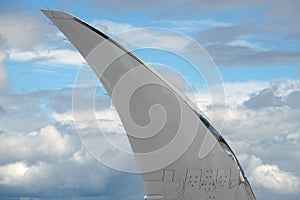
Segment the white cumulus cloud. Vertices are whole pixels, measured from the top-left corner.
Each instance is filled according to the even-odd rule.
[[[14,162],[21,161],[28,161],[32,162],[45,161],[53,160],[70,156],[76,149],[77,143],[75,138],[67,134],[63,134],[59,132],[55,126],[51,125],[47,125],[39,130],[28,134],[24,133],[3,133],[0,137],[0,148],[1,162],[4,163]]]
[[[275,192],[288,194],[291,193],[296,193],[300,192],[300,177],[295,176],[293,173],[283,171],[276,165],[265,164],[258,158],[252,155],[249,162],[247,170],[250,176],[249,177],[250,181],[254,184],[258,186],[262,186]]]
[[[17,183],[17,181],[20,181],[24,175],[28,168],[24,162],[18,162],[14,163],[8,164],[1,166],[0,167],[0,185],[13,185]]]

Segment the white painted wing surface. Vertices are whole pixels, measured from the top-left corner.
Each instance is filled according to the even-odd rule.
[[[56,25],[79,51],[97,75],[110,96],[124,126],[130,143],[143,177],[147,195],[144,199],[179,200],[206,200],[210,199],[221,200],[251,200],[255,199],[251,188],[234,154],[224,140],[204,117],[196,111],[196,106],[192,103],[166,79],[135,55],[127,50],[115,41],[103,33],[78,19],[64,12],[47,10],[41,11]],[[215,143],[205,157],[199,156],[200,147],[206,146]]]

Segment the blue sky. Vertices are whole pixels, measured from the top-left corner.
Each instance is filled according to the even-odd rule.
[[[44,9],[64,10],[104,31],[112,37],[116,37],[122,32],[138,28],[155,27],[177,31],[192,38],[204,47],[215,63],[220,73],[225,91],[226,101],[223,107],[227,109],[222,133],[237,154],[252,184],[258,199],[298,199],[300,195],[300,153],[300,127],[299,123],[300,95],[300,49],[299,2],[295,0],[279,1],[237,1],[231,0],[219,1],[141,1],[135,0],[93,1],[72,0],[55,1],[13,0],[0,2],[0,168],[0,199],[46,199],[50,198],[63,199],[142,199],[145,194],[140,176],[136,175],[115,171],[94,160],[81,145],[72,121],[72,93],[76,76],[81,67],[86,71],[91,80],[95,78],[79,54],[65,38],[39,10]],[[167,68],[156,68],[187,94],[186,85],[192,86],[200,109],[209,116],[213,112],[218,112],[218,108],[211,109],[209,101],[210,97],[205,87],[203,78],[196,76],[185,61],[167,52],[156,50],[143,49],[134,52],[148,62],[164,64]],[[156,38],[151,32],[146,32],[147,37],[143,40],[142,36],[121,37],[122,42],[132,44],[137,47],[157,42],[163,37],[163,42],[171,48],[181,48],[182,51],[191,52],[188,45],[184,46],[181,40],[165,35]],[[100,91],[97,95],[96,102],[99,106],[97,115],[107,133],[114,134],[120,131],[116,125],[116,119],[105,118],[110,110],[110,102],[99,84]],[[92,83],[88,83],[77,88],[87,97],[93,90]],[[88,122],[91,129],[95,126],[95,122]],[[124,141],[119,138],[115,142]]]

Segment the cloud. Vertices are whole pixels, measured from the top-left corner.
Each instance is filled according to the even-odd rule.
[[[260,159],[255,156],[251,155],[253,156],[250,156],[247,170],[249,175],[249,180],[254,184],[265,187],[265,188],[273,190],[274,192],[287,194],[294,193],[299,193],[300,191],[300,178],[289,172],[286,172],[282,170],[276,165],[263,164],[263,163]]]
[[[128,152],[131,152],[131,148],[124,128],[120,119],[114,107],[101,106],[106,109],[96,110],[76,110],[74,116],[72,112],[64,113],[61,114],[57,113],[52,114],[54,119],[58,122],[66,125],[75,123],[76,129],[80,136],[80,137],[84,137],[86,135],[91,135],[95,137],[94,140],[98,142],[96,150],[91,147],[87,148],[91,153],[95,155],[95,151],[104,154],[104,152],[109,155],[111,161],[114,159],[116,163],[122,164],[123,166],[128,165],[132,165],[132,163],[124,157],[119,157],[123,155],[115,151],[115,147]],[[111,166],[114,167],[115,165]]]
[[[298,145],[300,133],[299,117],[298,113],[300,111],[294,107],[289,107],[287,101],[282,101],[280,108],[278,105],[274,106],[274,102],[267,99],[253,101],[253,106],[244,105],[252,99],[252,94],[262,93],[260,91],[271,90],[274,81],[269,84],[266,82],[233,83],[225,84],[225,88],[227,100],[225,106],[226,111],[224,125],[222,133],[225,138],[237,154],[251,154],[259,156],[265,161],[274,163],[285,170],[294,171],[299,167],[299,159],[294,159],[300,157],[299,153],[300,149]],[[281,86],[282,90],[277,90],[278,94],[284,95],[288,96],[298,90],[297,87],[298,81],[290,80],[277,80],[283,84]],[[210,116],[212,112],[220,112],[219,107],[211,108],[208,106],[201,110],[208,116]],[[230,90],[230,94],[226,92]],[[219,120],[223,119],[215,119]]]
[[[3,45],[7,48],[30,49],[35,46],[39,45],[44,44],[48,41],[51,41],[51,37],[54,33],[48,23],[39,16],[39,17],[19,12],[4,12],[0,14],[0,37],[2,40]],[[20,32],[22,34],[20,37]]]
[[[133,24],[125,23],[117,23],[112,21],[106,20],[99,20],[101,21],[95,20],[97,21],[92,22],[96,28],[106,33],[114,35],[115,34],[119,34],[123,32],[129,31],[130,30],[138,28],[132,25]]]
[[[143,27],[138,27],[131,24],[125,23],[117,23],[112,21],[106,20],[102,20],[100,21],[95,21],[91,24],[95,24],[95,27],[102,31],[111,35],[116,38],[116,40],[122,44],[129,49],[153,47],[177,51],[185,51],[190,43],[190,41],[183,37],[179,36],[179,34],[175,34],[175,32],[169,31],[163,28],[152,28],[146,27],[144,30]],[[133,33],[135,35],[139,35],[139,37],[132,37]]]
[[[235,25],[224,27],[217,27],[197,32],[195,36],[200,42],[205,43],[210,43],[217,44],[226,43],[232,41],[237,38],[243,36],[253,34],[253,31],[249,25],[241,24],[239,25]]]
[[[299,42],[299,32],[298,19],[299,13],[296,8],[300,3],[294,0],[286,2],[277,1],[270,3],[257,1],[245,2],[237,2],[232,0],[228,0],[217,4],[206,1],[192,1],[183,3],[178,1],[172,2],[166,1],[155,4],[141,3],[134,0],[130,3],[117,1],[113,3],[106,1],[99,3],[92,1],[93,7],[96,7],[120,13],[124,12],[139,11],[144,11],[145,15],[150,15],[158,18],[160,24],[167,26],[171,24],[174,27],[186,31],[205,46],[217,63],[223,66],[249,66],[254,67],[267,65],[278,66],[294,66],[299,64],[299,60],[300,54],[296,46]],[[224,23],[213,20],[215,19],[210,20],[212,16],[229,16],[233,18],[230,22]],[[197,21],[190,20],[191,16],[198,15],[205,12],[205,20],[201,15]],[[172,4],[172,11],[167,11],[161,8],[170,6]],[[244,11],[248,11],[244,15],[238,14]],[[180,20],[174,20],[174,17],[178,18],[179,15]],[[188,18],[185,20],[181,19]]]
[[[72,108],[72,87],[59,90],[51,90],[20,94],[2,94],[0,99],[1,105],[0,122],[1,126],[0,135],[0,198],[31,197],[38,195],[40,199],[47,198],[88,198],[88,196],[93,196],[98,199],[114,199],[122,197],[127,198],[140,199],[144,194],[142,181],[140,177],[136,175],[129,175],[114,171],[96,161],[82,146],[80,142],[73,123],[71,110]],[[114,137],[118,134],[113,134],[119,129],[115,125],[115,121],[106,119],[114,118],[105,110],[98,110],[98,114],[100,123],[105,131],[114,133],[106,135],[113,141],[124,146],[123,137]],[[96,120],[88,124],[88,131],[98,131],[98,125]],[[80,89],[84,97],[85,92],[94,92],[94,88],[85,87]],[[127,163],[127,158],[117,160],[123,165]],[[97,97],[97,103],[106,104],[100,97]],[[103,145],[107,144],[107,140],[103,140]],[[18,127],[14,122],[18,120]],[[132,184],[126,184],[128,180]],[[116,186],[120,189],[114,190]],[[110,156],[117,156],[111,153]],[[86,112],[81,111],[83,115]]]
[[[129,49],[150,48],[160,49],[164,50],[165,49],[171,51],[179,52],[183,52],[189,50],[190,42],[190,40],[179,35],[174,32],[161,28],[152,28],[146,29],[140,28],[142,29],[136,29],[128,32],[124,32],[124,33],[117,36],[117,40],[119,41],[125,46]],[[139,35],[139,37],[132,37],[132,33],[133,34]]]
[[[7,76],[7,72],[5,68],[3,62],[7,59],[8,55],[7,53],[3,52],[0,51],[0,91],[4,91],[2,90],[6,89],[8,83]]]
[[[300,142],[300,134],[298,133],[290,133],[292,134],[288,134],[286,137],[286,139],[292,142],[292,143],[299,144]]]
[[[258,7],[267,10],[263,14],[259,12],[259,16],[253,19],[248,15],[249,19],[241,22],[220,22],[212,18],[195,20],[177,20],[171,19],[159,20],[162,25],[171,24],[175,24],[175,29],[179,27],[183,32],[186,27],[190,36],[191,35],[204,46],[215,60],[217,64],[224,66],[263,66],[267,64],[275,66],[294,66],[298,64],[300,55],[299,51],[293,47],[295,40],[290,45],[287,39],[295,35],[294,31],[287,27],[284,32],[277,32],[286,24],[296,21],[290,14],[286,17],[281,12],[276,12],[274,6],[267,7],[263,4],[258,2],[253,3],[238,3],[230,0],[225,4],[211,5],[207,2],[203,2],[199,9],[209,8],[213,7],[218,12],[225,8],[232,9],[254,8]],[[46,64],[55,64],[80,65],[85,62],[73,50],[67,42],[60,42],[59,46],[57,41],[63,41],[64,37],[62,34],[58,34],[56,29],[48,24],[45,19],[22,13],[4,13],[0,25],[2,22],[4,28],[0,29],[0,40],[7,49],[10,49],[12,54],[11,59],[21,62],[30,62]],[[142,46],[155,46],[159,48],[165,48],[183,51],[190,49],[189,43],[181,38],[166,34],[166,32],[152,33],[148,31],[139,30],[137,33],[140,37],[132,37],[132,34],[122,34],[121,37],[117,37],[126,47],[135,48]],[[138,27],[128,23],[119,23],[107,20],[94,20],[92,23],[99,29],[116,36],[120,33],[137,28]],[[106,8],[117,9],[137,9],[142,8],[147,10],[151,7],[158,7],[155,5],[146,8],[144,4],[128,5],[121,8],[115,8],[114,5],[108,2],[101,2],[102,6],[107,4]],[[270,21],[271,15],[280,21],[290,22],[278,27],[274,27],[276,23],[269,24],[266,26],[265,22]],[[193,9],[200,6],[193,1],[190,5],[195,6],[184,6],[184,9]],[[283,8],[288,13],[288,8],[293,6],[296,2],[288,2]],[[24,28],[22,38],[17,34],[21,26]],[[60,47],[60,49],[53,49],[53,43]],[[6,26],[6,23],[15,24],[12,26]],[[180,1],[176,6],[180,7]],[[228,3],[232,7],[227,7]],[[190,27],[195,27],[194,31]],[[159,12],[160,8],[155,11]],[[94,6],[98,6],[96,2]],[[293,8],[291,12],[295,12]]]
[[[33,196],[51,197],[54,193],[59,198],[75,196],[95,195],[100,198],[105,198],[103,193],[110,193],[112,199],[124,198],[128,191],[135,192],[143,191],[142,182],[139,178],[113,172],[100,165],[81,147],[73,126],[71,108],[71,88],[54,91],[43,91],[27,94],[1,94],[0,103],[0,154],[4,153],[0,157],[0,197]],[[297,81],[282,81],[269,83],[264,82],[230,83],[225,84],[227,99],[226,106],[228,107],[223,135],[238,154],[243,166],[247,166],[249,159],[251,164],[247,172],[257,192],[288,193],[299,194],[299,160],[300,156],[299,141],[300,136],[299,117],[299,90]],[[265,28],[262,23],[255,24],[248,21],[241,23],[220,24],[216,21],[189,22],[193,25],[210,25],[210,29],[199,33],[198,40],[206,43],[208,49],[216,59],[226,65],[255,66],[259,63],[282,63],[286,66],[299,61],[299,53],[292,49],[284,50],[280,48],[276,50],[265,49],[265,39],[259,40],[253,40],[246,37],[265,32],[267,37],[276,33],[289,37],[296,32],[297,26],[292,15],[294,8],[283,20],[291,19],[294,25],[291,30],[287,30],[287,24],[280,30],[275,24],[267,23]],[[40,21],[28,16],[22,21],[17,22],[21,14],[14,17],[4,13],[0,24],[5,25],[5,19],[14,20],[15,25],[10,30],[0,29],[0,43],[8,50],[10,58],[14,61],[56,65],[64,64],[73,65],[82,65],[81,57],[68,47],[53,48],[50,44],[51,38],[45,35],[44,25],[50,26],[45,22],[41,27]],[[141,38],[126,37],[122,39],[134,45],[156,45],[181,50],[187,49],[188,45],[185,41],[166,35],[152,34],[148,32],[141,32]],[[178,12],[190,17],[196,9],[204,9],[211,8],[213,12],[226,11],[242,8],[247,9],[257,6],[257,2],[239,2],[227,1],[218,5],[207,2],[199,8],[200,4],[192,2],[196,6],[181,6],[182,12]],[[104,131],[111,133],[111,140],[120,145],[124,145],[118,126],[119,122],[112,117],[111,110],[100,109],[95,113]],[[122,7],[111,4],[116,9],[124,11],[128,9],[152,9],[155,15],[166,16],[170,14],[160,5],[136,2],[138,4],[129,4]],[[132,24],[117,23],[110,21],[94,21],[104,26],[105,30],[113,34],[133,28]],[[266,15],[258,21],[282,15],[282,11],[272,8],[266,8]],[[86,122],[87,131],[99,131],[97,122]],[[24,38],[16,38],[21,25],[25,25]],[[282,8],[286,13],[291,3],[287,2]],[[89,89],[83,87],[81,95],[85,97]],[[205,112],[210,112],[209,104],[202,107]],[[123,165],[127,164],[125,158],[118,163]],[[48,34],[57,36],[55,31],[50,30]],[[97,103],[105,105],[105,101],[98,99]],[[175,82],[183,83],[174,75]],[[280,40],[271,41],[277,44]],[[170,5],[168,1],[161,3]],[[8,80],[4,76],[0,80]],[[35,39],[28,42],[30,37]],[[58,39],[62,39],[61,34]],[[108,155],[116,156],[112,153]],[[132,183],[131,187],[128,182]]]
[[[222,16],[226,14],[233,16],[240,21],[247,23],[252,23],[256,27],[254,31],[261,31],[271,33],[282,33],[286,34],[299,32],[299,27],[297,23],[299,16],[298,8],[300,3],[296,0],[292,0],[285,2],[278,0],[273,1],[272,3],[268,2],[262,2],[257,0],[249,2],[245,1],[226,0],[221,2],[216,3],[211,1],[203,0],[199,1],[193,0],[188,2],[177,1],[179,0],[173,1],[169,0],[159,3],[141,2],[137,0],[132,0],[125,2],[118,0],[113,2],[105,0],[100,2],[94,1],[90,1],[90,8],[95,9],[101,9],[108,10],[115,14],[126,13],[136,11],[142,12],[160,20],[178,18],[182,19],[186,18],[188,19],[194,16],[201,14],[209,17]],[[169,6],[173,8],[169,10],[166,10]],[[244,11],[246,13],[239,14]]]
[[[3,1],[0,2],[0,11],[4,12],[13,11],[19,10],[22,6],[20,3],[20,0],[13,0],[9,2]]]
[[[277,0],[275,4],[265,4],[265,9],[261,14],[263,19],[266,19],[260,23],[264,31],[280,33],[283,33],[287,35],[291,35],[296,33],[299,32],[299,26],[295,25],[297,24],[297,20],[300,16],[300,15],[297,8],[299,7],[299,1],[295,0],[291,0],[287,2],[283,2],[279,0]],[[282,29],[279,29],[279,25],[280,27]]]
[[[1,178],[0,185],[15,185],[17,181],[21,179],[24,175],[28,168],[25,163],[21,162],[15,162],[17,163],[13,163],[5,165],[0,166],[0,176]]]
[[[146,3],[142,3],[132,0],[132,4],[123,2],[118,0],[116,4],[107,1],[101,2],[101,9],[113,11],[118,11],[125,12],[133,10],[142,10],[151,15],[160,16],[159,18],[161,25],[173,24],[183,30],[187,28],[190,35],[197,39],[200,43],[204,45],[215,60],[217,64],[224,66],[262,66],[266,64],[271,64],[274,66],[293,66],[298,64],[300,55],[299,51],[293,47],[299,40],[295,40],[296,36],[299,32],[297,17],[299,14],[296,8],[299,2],[293,0],[283,3],[277,0],[276,3],[261,3],[260,1],[240,2],[229,0],[216,4],[206,1],[200,3],[196,1],[192,1],[187,4],[179,1],[172,2],[168,1],[162,2],[158,5]],[[53,45],[64,38],[61,34],[58,34],[56,29],[48,24],[45,18],[35,16],[20,12],[3,12],[0,17],[0,43],[8,49],[14,50],[16,55],[11,58],[23,62],[25,61],[38,63],[78,65],[84,63],[80,56],[74,54],[67,43],[59,44],[62,48],[53,50]],[[164,48],[164,47],[179,50],[190,48],[187,43],[179,38],[167,36],[162,36],[162,34],[151,34],[141,31],[138,38],[129,36],[125,38],[120,39],[135,47],[149,44]],[[111,34],[117,34],[137,27],[128,23],[118,23],[107,20],[94,20],[92,24],[94,24],[100,29]],[[235,16],[234,10],[250,10],[250,14],[235,18],[240,20],[228,20],[224,22],[214,19],[215,14],[226,14],[230,16]],[[198,12],[205,13],[206,18],[199,17],[196,21],[189,18]],[[168,12],[164,9],[161,9],[165,6],[174,5],[172,11]],[[99,2],[90,1],[94,9],[100,6]],[[175,16],[180,15],[180,20],[168,19],[168,16]],[[74,55],[76,59],[73,61],[68,57]],[[49,49],[49,55],[41,49]],[[196,27],[193,32],[190,27]],[[22,32],[22,37],[19,37],[19,32]],[[66,0],[65,4],[69,4]],[[173,43],[176,39],[177,43]],[[28,49],[36,49],[33,51]],[[26,52],[22,52],[25,48]],[[27,60],[24,56],[28,56]]]
[[[90,194],[101,196],[103,192],[115,194],[114,198],[127,194],[128,190],[142,192],[142,181],[136,177],[113,172],[100,165],[83,150],[79,142],[73,126],[71,99],[72,91],[69,87],[61,90],[53,91],[43,91],[27,94],[20,94],[16,96],[1,96],[1,104],[5,110],[4,116],[11,121],[16,120],[20,121],[18,129],[2,120],[0,138],[0,153],[5,152],[1,156],[0,179],[4,181],[0,187],[1,191],[6,191],[0,195],[7,197],[14,196],[32,196],[38,193],[44,197],[50,197],[54,190],[57,197],[66,197]],[[285,106],[278,108],[282,110],[265,109],[259,110],[250,107],[244,106],[244,102],[252,98],[251,94],[258,94],[264,90],[269,90],[276,85],[275,89],[271,91],[278,96],[287,97],[297,91],[298,81],[281,80],[270,83],[266,82],[225,83],[228,100],[226,105],[228,109],[223,133],[228,142],[238,154],[243,166],[248,166],[249,159],[254,163],[247,173],[256,191],[268,191],[284,193],[283,185],[287,183],[288,191],[296,195],[300,192],[295,189],[298,183],[299,153],[299,115],[297,111]],[[96,103],[103,105],[96,108],[95,114],[97,121],[87,121],[84,127],[90,133],[97,133],[100,125],[112,142],[125,148],[125,143],[112,110],[103,108],[109,107],[108,102],[97,96]],[[81,87],[83,99],[89,97],[89,92],[93,93],[95,89]],[[117,194],[112,188],[115,183],[120,184],[121,191]],[[126,165],[127,158],[118,159],[119,164]],[[48,108],[47,114],[40,108],[41,103]],[[270,180],[272,184],[266,185],[261,177]],[[101,148],[105,148],[108,140],[102,140]],[[79,110],[81,115],[88,114],[86,110]],[[133,185],[131,186],[127,184],[129,176]],[[110,156],[118,156],[112,152],[108,152]],[[27,118],[34,115],[44,117]],[[271,175],[279,179],[271,180]],[[249,155],[256,155],[251,160]],[[209,108],[206,108],[205,112],[210,112]],[[283,181],[283,177],[287,178],[287,182]],[[7,171],[14,171],[14,173],[7,173]],[[255,162],[255,157],[260,158]],[[10,100],[4,101],[4,97]],[[7,148],[8,143],[11,148]],[[24,114],[20,116],[19,112]],[[299,97],[295,96],[295,100]]]
[[[48,65],[73,65],[78,66],[87,64],[86,63],[83,58],[74,49],[69,42],[66,42],[65,37],[53,26],[52,26],[42,14],[36,15],[24,12],[20,11],[14,11],[4,12],[0,14],[0,47],[5,50],[9,60],[25,63],[34,63]],[[0,62],[3,58],[2,53],[1,52]],[[54,49],[53,44],[57,44]]]
[[[0,183],[1,193],[1,197],[29,196],[30,197],[39,194],[40,198],[47,197],[65,197],[80,196],[85,194],[89,194],[93,196],[102,196],[102,192],[105,187],[108,179],[111,175],[108,170],[100,166],[92,159],[86,155],[83,162],[63,160],[50,162],[40,162],[33,165],[29,165],[23,162],[18,162],[0,166],[0,176],[2,181]]]
[[[156,25],[170,26],[173,30],[174,29],[187,33],[192,33],[196,31],[203,30],[205,30],[220,27],[228,27],[235,26],[235,24],[228,22],[220,21],[210,18],[209,19],[199,20],[188,20],[190,19],[182,20],[157,20],[153,20],[152,22]]]
[[[225,67],[229,66],[230,67],[262,67],[266,66],[279,67],[292,67],[298,64],[299,60],[300,52],[295,50],[289,50],[285,49],[273,50],[272,49],[268,50],[263,46],[258,46],[254,43],[250,43],[241,45],[234,45],[230,42],[228,43],[232,45],[214,43],[208,44],[204,44],[204,46],[209,53],[217,64]]]
[[[61,124],[58,121],[54,124],[45,126],[38,130],[33,132],[29,132],[12,133],[2,132],[0,136],[1,140],[0,155],[0,189],[1,191],[0,198],[18,197],[25,196],[30,197],[38,195],[41,199],[46,197],[57,198],[69,198],[74,196],[84,198],[88,196],[97,196],[98,198],[111,199],[122,197],[126,198],[134,194],[127,191],[135,191],[138,195],[134,199],[143,196],[138,191],[143,191],[142,184],[140,177],[133,175],[126,175],[107,168],[100,164],[88,154],[86,150],[82,148],[75,130],[72,125],[73,121]],[[127,162],[125,157],[123,160],[118,161],[124,165]],[[114,190],[109,187],[115,188],[112,185],[120,187],[122,189]],[[90,131],[98,124],[93,127],[88,127]],[[126,184],[130,180],[130,185]]]
[[[25,160],[32,163],[41,161],[45,161],[69,157],[75,150],[78,145],[78,140],[66,133],[63,134],[58,131],[56,127],[52,125],[45,126],[47,127],[42,127],[40,130],[28,133],[2,133],[1,136],[0,146],[1,152],[1,163],[7,163],[16,162],[21,160]]]
[[[290,96],[293,96],[293,102],[297,102],[300,100],[298,95],[300,85],[298,80],[278,79],[269,82],[263,81],[258,82],[254,81],[243,83],[225,83],[224,86],[227,100],[225,106],[226,111],[225,118],[224,127],[222,131],[223,136],[236,154],[252,186],[257,197],[262,199],[271,197],[275,199],[289,198],[293,199],[298,197],[300,192],[299,188],[300,178],[299,168],[300,148],[299,144],[300,140],[299,109],[290,100]],[[208,105],[201,110],[209,116],[211,112],[219,112],[219,107],[212,108]],[[280,106],[274,103],[274,97],[280,98]],[[245,102],[252,102],[251,106]],[[256,98],[258,94],[261,98]]]
[[[39,195],[41,197],[65,197],[78,196],[86,194],[101,196],[109,177],[114,176],[112,172],[98,164],[81,146],[76,134],[74,134],[74,129],[69,133],[69,126],[54,125],[48,125],[33,132],[21,132],[17,133],[11,132],[10,133],[4,132],[0,135],[1,140],[0,179],[0,185],[1,193],[0,197],[31,196]]]
[[[276,80],[271,82],[269,87],[260,91],[256,93],[252,93],[250,98],[246,101],[245,100],[244,105],[250,108],[257,109],[272,107],[286,107],[286,106],[292,109],[300,109],[300,105],[299,101],[300,97],[300,85],[299,81]]]
[[[4,95],[3,92],[0,99],[0,103],[5,111],[0,121],[0,125],[2,130],[9,133],[14,132],[31,132],[49,124],[49,118],[45,113],[42,101],[45,98],[39,95],[35,96],[31,94],[25,95],[14,95],[10,94]],[[18,122],[18,126],[16,126],[16,121]]]
[[[244,40],[234,40],[236,41],[229,42],[228,45],[231,46],[244,47],[252,49],[253,51],[257,51],[259,52],[264,51],[266,50],[259,45],[254,43],[251,43],[251,42]]]
[[[150,48],[154,47],[158,49],[165,49],[182,52],[188,50],[188,46],[190,45],[190,41],[174,32],[165,29],[153,28],[145,29],[139,28],[130,24],[113,22],[108,20],[103,20],[99,21],[94,21],[95,27],[113,36],[118,41],[129,49],[144,48]],[[86,61],[82,57],[69,43],[64,41],[63,43],[57,44],[58,40],[63,40],[64,36],[60,34],[50,31],[49,38],[45,38],[41,41],[37,40],[31,41],[33,43],[28,45],[28,46],[32,45],[30,50],[12,44],[7,47],[10,60],[21,62],[34,63],[46,65],[68,65],[79,66],[86,65]],[[47,30],[43,30],[46,32],[38,32],[37,34],[45,35]],[[14,42],[15,35],[8,34]],[[140,37],[132,37],[132,34],[136,34]],[[58,45],[54,49],[53,45],[54,43]],[[50,38],[57,38],[55,42]],[[29,36],[30,38],[35,36]],[[9,41],[5,42],[9,44]],[[16,43],[20,44],[22,43],[18,42]],[[27,46],[27,44],[23,46]]]
[[[291,92],[286,98],[285,96],[286,100],[287,106],[291,107],[289,108],[300,109],[300,101],[299,103],[300,95],[300,91],[293,91],[295,92]]]
[[[244,9],[253,7],[259,3],[259,1],[243,2],[238,2],[231,0],[222,1],[217,4],[213,2],[207,1],[195,1],[195,0],[187,2],[177,1],[173,1],[169,0],[159,3],[141,2],[137,0],[131,0],[125,3],[125,2],[119,0],[112,2],[108,1],[104,1],[100,3],[99,2],[91,1],[91,7],[95,9],[95,8],[99,9],[104,7],[111,10],[115,12],[119,12],[142,11],[146,12],[151,15],[155,17],[162,17],[167,18],[171,16],[174,17],[174,15],[182,17],[182,18],[192,16],[200,13],[204,13],[208,15],[212,15],[219,11],[231,11],[239,9]],[[171,10],[166,10],[169,6],[173,6]],[[149,11],[153,11],[150,13]]]
[[[229,26],[219,27],[212,27],[212,28],[203,30],[195,29],[192,35],[198,42],[204,46],[216,62],[218,64],[225,66],[235,66],[239,67],[246,66],[258,67],[267,65],[280,66],[298,66],[300,53],[297,48],[294,48],[295,41],[289,42],[285,37],[289,34],[295,34],[293,33],[289,33],[289,29],[284,32],[269,31],[265,29],[264,25],[251,22],[251,20],[247,20],[247,21]],[[258,21],[264,21],[261,17]],[[280,26],[275,28],[282,30]],[[277,25],[279,24],[275,22],[273,26]]]
[[[77,51],[66,49],[52,49],[48,48],[50,49],[43,49],[27,51],[22,51],[14,49],[10,51],[9,52],[11,61],[12,60],[13,60],[21,62],[25,62],[42,64],[47,65],[70,65],[80,67],[78,66],[86,65],[86,61],[83,58]]]
[[[237,106],[241,106],[248,98],[249,100],[250,95],[254,93],[258,92],[264,89],[269,87],[269,83],[265,81],[249,81],[247,82],[240,82],[224,83],[224,86],[226,98],[226,104],[227,104],[233,107]],[[247,88],[247,90],[244,89]]]

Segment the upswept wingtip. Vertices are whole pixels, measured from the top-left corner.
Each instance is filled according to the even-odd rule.
[[[73,16],[65,12],[52,10],[47,10],[41,9],[41,12],[50,19],[53,18],[68,19],[72,19],[73,17]]]

